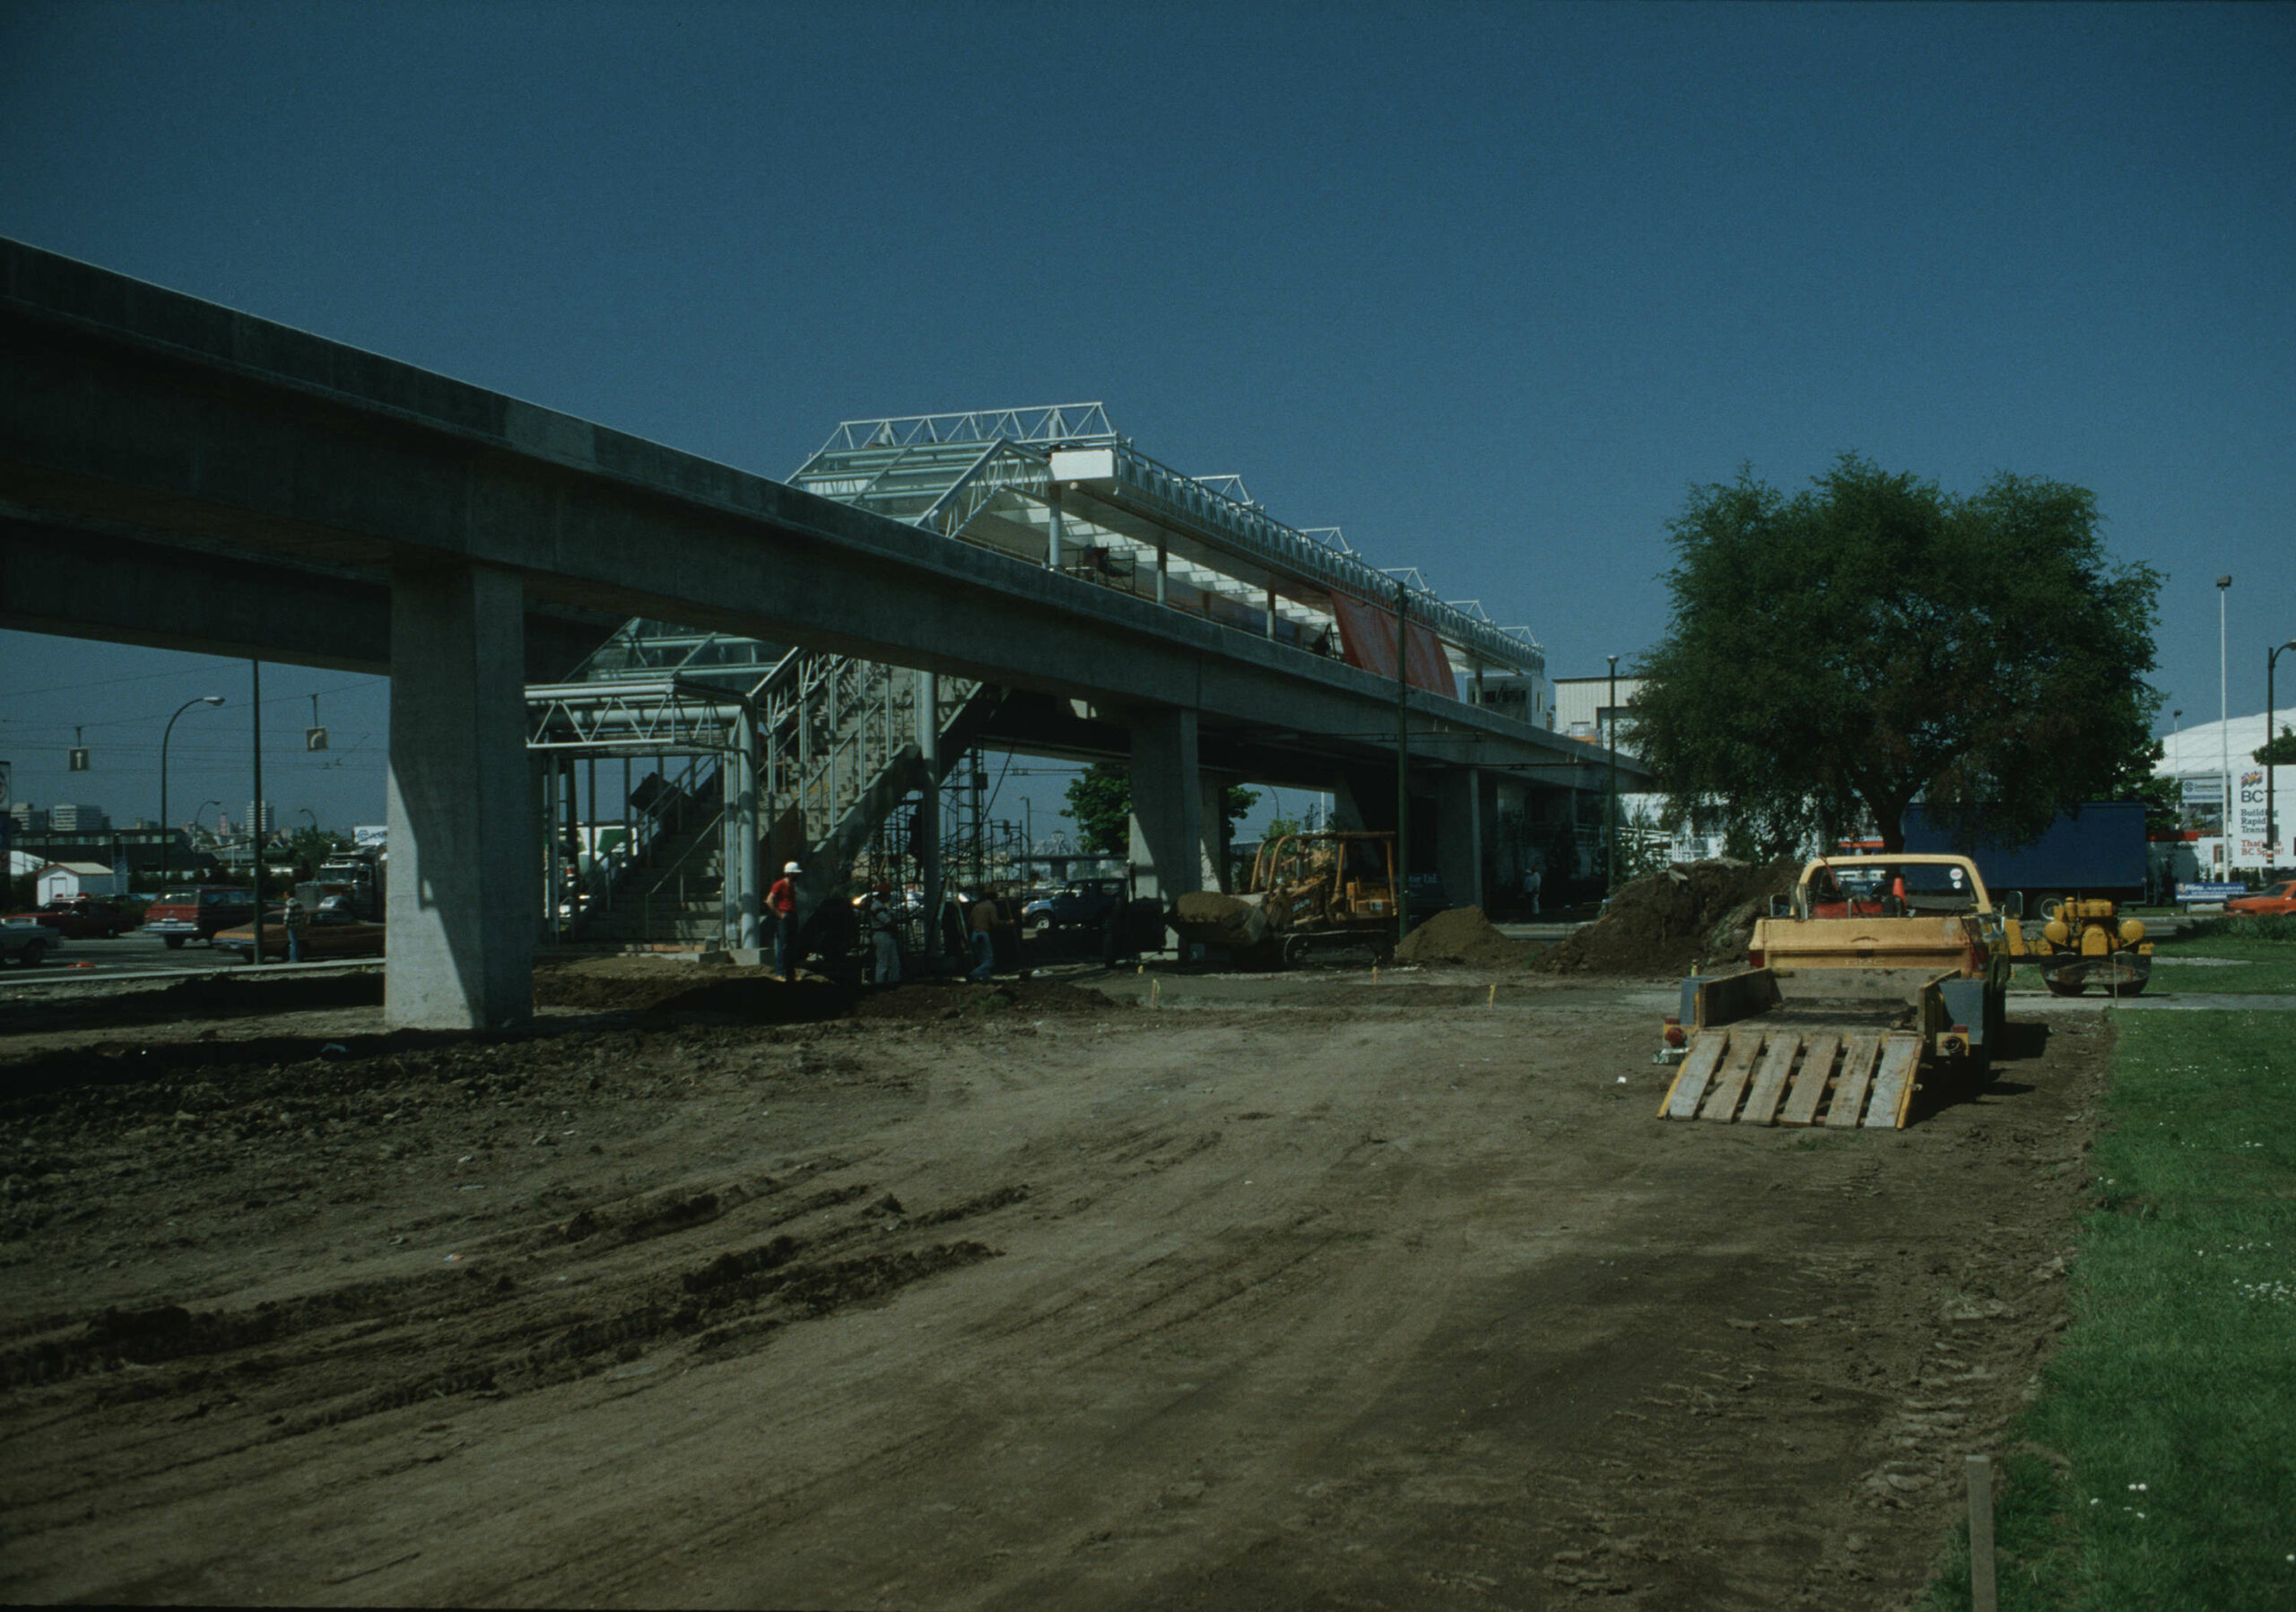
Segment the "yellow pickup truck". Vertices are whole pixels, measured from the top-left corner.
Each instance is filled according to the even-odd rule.
[[[1812,858],[1790,894],[1755,924],[1745,967],[1683,980],[1678,1013],[1666,1018],[1659,1058],[1680,1064],[1659,1117],[1771,1124],[1903,1128],[1923,1069],[1982,1081],[2001,1032],[2010,969],[2004,925],[1971,859],[1957,855],[1904,854]]]

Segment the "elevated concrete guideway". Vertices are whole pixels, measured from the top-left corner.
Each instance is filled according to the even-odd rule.
[[[1051,696],[1148,732],[1147,749],[1193,769],[1199,743],[1321,753],[1356,766],[1392,757],[1396,689],[1388,679],[510,398],[22,245],[0,245],[0,625],[370,669],[381,648],[393,678],[391,1017],[413,1024],[495,1024],[524,1015],[533,852],[522,736],[523,685],[554,657],[533,651],[603,619],[642,615],[971,677]],[[1559,782],[1593,779],[1601,754],[1483,709],[1415,690],[1409,696],[1414,759]],[[164,577],[166,588],[65,586],[71,573]],[[309,609],[339,610],[345,632],[315,633]],[[279,603],[248,610],[251,564]],[[1194,814],[1182,811],[1157,836],[1178,844]]]

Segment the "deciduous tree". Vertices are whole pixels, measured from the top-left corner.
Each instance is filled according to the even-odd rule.
[[[2110,795],[2146,750],[2159,697],[2144,679],[2152,668],[2157,571],[2143,563],[2116,564],[2106,554],[2092,493],[2076,485],[2002,474],[1968,498],[1850,454],[1791,499],[1752,476],[1694,489],[1672,527],[1671,615],[1665,640],[1636,667],[1645,684],[1631,707],[1636,739],[1678,814],[1721,815],[1736,843],[1773,855],[1871,821],[1888,850],[1902,850],[1905,808],[1918,797],[2004,844],[2031,839],[2066,806]]]
[[[1083,849],[1106,856],[1128,855],[1132,796],[1130,769],[1121,762],[1094,762],[1070,782],[1066,789],[1067,815],[1077,823]],[[1223,794],[1224,813],[1231,824],[1248,815],[1261,797],[1258,791],[1231,784]]]

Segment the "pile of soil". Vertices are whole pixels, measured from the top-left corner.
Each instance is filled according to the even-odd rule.
[[[1770,900],[1790,890],[1799,866],[1789,858],[1761,866],[1725,858],[1678,866],[1627,884],[1613,898],[1606,912],[1538,957],[1532,965],[1544,972],[1647,976],[1677,976],[1701,963],[1708,968],[1744,960],[1754,919],[1767,911]]]
[[[1532,949],[1532,943],[1509,939],[1494,928],[1480,907],[1445,910],[1413,930],[1395,951],[1396,961],[1409,963],[1448,963],[1494,970],[1520,968]]]

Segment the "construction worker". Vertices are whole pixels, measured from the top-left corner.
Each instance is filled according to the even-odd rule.
[[[898,912],[891,899],[890,883],[881,880],[875,883],[861,908],[861,916],[872,939],[876,984],[883,987],[900,983],[901,972]]]
[[[801,865],[793,859],[785,864],[781,876],[769,890],[768,905],[774,920],[774,970],[785,982],[795,983],[797,962],[796,878],[801,875]]]
[[[283,918],[287,946],[287,962],[299,964],[303,959],[303,946],[308,914],[300,900],[291,893],[284,904]]]
[[[969,918],[970,952],[974,965],[968,974],[969,980],[983,983],[990,983],[996,966],[996,938],[999,930],[1009,927],[998,899],[999,887],[992,884],[979,901],[973,904]]]

